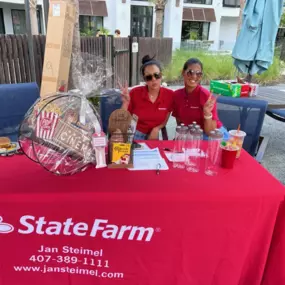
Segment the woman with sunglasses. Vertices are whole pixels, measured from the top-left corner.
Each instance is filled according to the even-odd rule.
[[[200,60],[195,58],[190,58],[184,65],[182,73],[183,78],[185,87],[181,89],[175,91],[174,100],[174,104],[172,116],[176,117],[177,125],[182,123],[186,125],[192,124],[194,121],[200,125],[206,135],[207,135],[213,130],[219,128],[224,134],[227,130],[222,126],[222,122],[219,120],[217,112],[216,100],[210,93],[207,89],[203,88],[200,84],[203,74],[203,66]],[[204,138],[208,138],[205,135]]]
[[[160,63],[153,58],[150,58],[148,55],[143,57],[142,62],[141,71],[146,85],[133,88],[129,93],[128,86],[121,87],[121,91],[123,104],[122,107],[130,112],[130,113],[138,116],[138,120],[137,129],[134,138],[136,140],[154,140],[158,139],[160,130],[166,125],[173,106],[173,98],[174,92],[161,86],[162,71]]]

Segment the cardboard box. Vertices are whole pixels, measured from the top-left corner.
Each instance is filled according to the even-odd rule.
[[[41,89],[41,96],[43,97],[49,94],[59,91],[67,91],[72,48],[73,35],[75,20],[75,6],[68,2],[51,0],[50,4],[46,42]]]
[[[256,97],[258,95],[259,85],[259,84],[250,83],[251,91],[250,89],[249,97]]]
[[[216,80],[211,80],[210,85],[210,91],[216,94],[232,97],[249,97],[249,95],[251,88],[249,84],[241,84],[234,81]]]

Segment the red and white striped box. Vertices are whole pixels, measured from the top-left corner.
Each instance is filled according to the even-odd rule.
[[[59,116],[55,113],[51,112],[42,111],[37,118],[36,132],[36,136],[42,139],[52,140],[58,121]]]

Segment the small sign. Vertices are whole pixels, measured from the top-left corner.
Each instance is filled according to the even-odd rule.
[[[56,17],[60,17],[60,4],[53,4],[52,7],[52,16]]]
[[[77,127],[67,123],[60,119],[59,118],[53,138],[53,141],[61,147],[66,149],[70,152],[71,150],[81,157],[88,158],[86,159],[91,158],[93,151],[92,144],[92,140],[88,133],[88,132],[85,131]]]
[[[131,144],[129,143],[113,143],[112,146],[112,160],[111,158],[112,163],[125,165],[129,164],[131,155]]]
[[[135,43],[132,43],[132,53],[138,53],[138,49],[139,47],[137,42],[133,42]]]
[[[126,135],[129,127],[131,123],[132,119],[132,118],[131,114],[127,111],[122,109],[118,109],[113,112],[112,113],[109,118],[109,123],[108,128],[109,132],[111,135],[118,129],[120,130],[122,134]]]
[[[106,137],[105,133],[102,132],[98,134],[94,134],[92,139],[93,143],[93,147],[105,147],[107,144]]]

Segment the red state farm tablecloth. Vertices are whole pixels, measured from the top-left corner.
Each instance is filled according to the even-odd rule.
[[[195,174],[171,168],[156,175],[155,171],[138,172],[114,169],[90,169],[82,173],[67,177],[58,177],[48,172],[24,156],[0,158],[0,285],[118,285],[247,285],[257,285],[262,283],[267,261],[279,207],[284,198],[284,187],[244,151],[233,170],[221,170],[217,177],[208,177],[202,172]],[[149,146],[172,147],[172,142],[151,142]],[[271,262],[278,263],[278,256],[274,255]],[[276,236],[275,243],[281,242]]]

